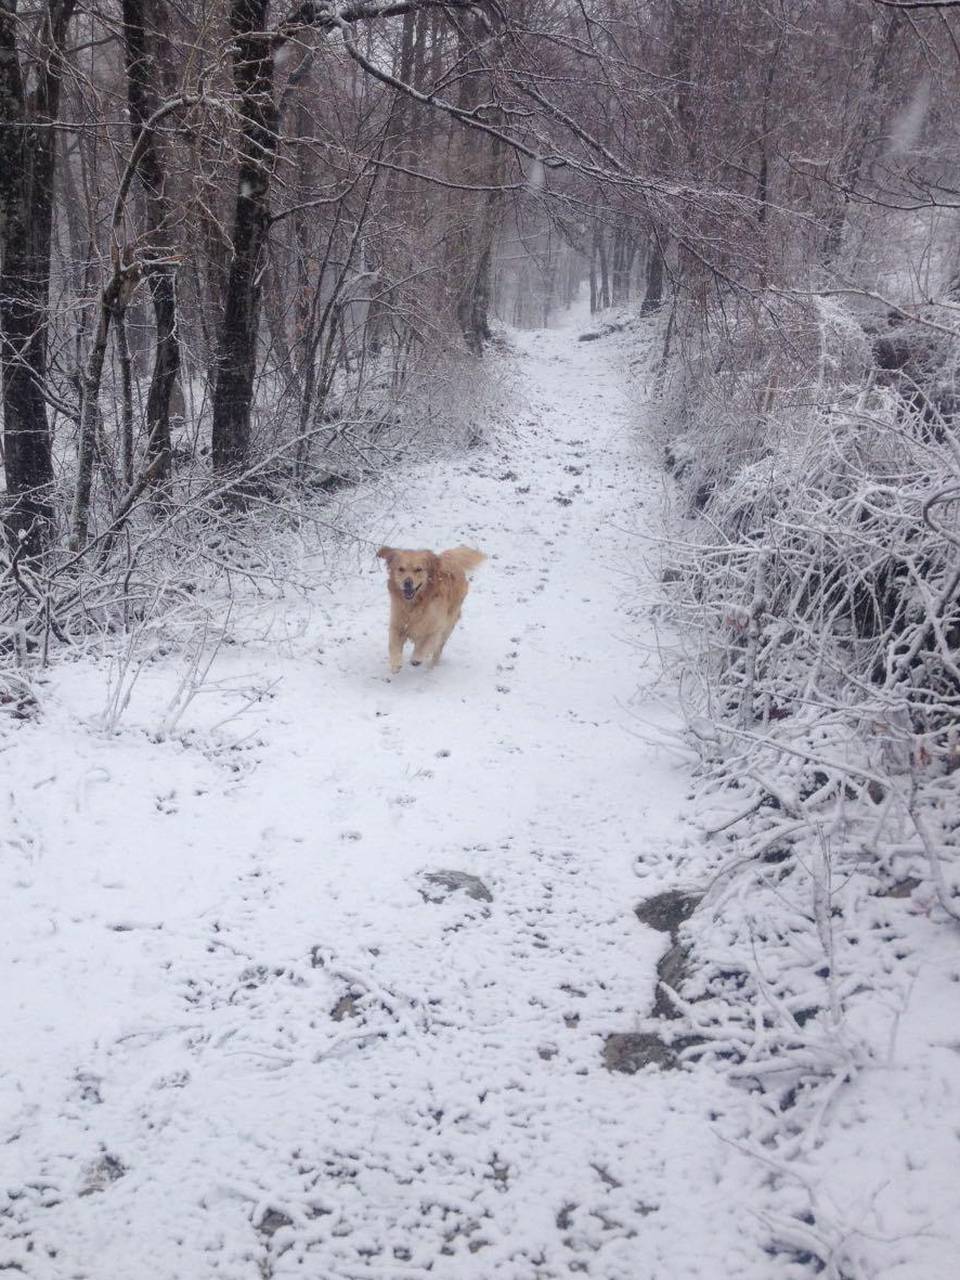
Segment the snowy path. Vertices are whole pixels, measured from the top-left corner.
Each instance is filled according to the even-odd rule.
[[[649,1009],[662,937],[639,926],[632,907],[660,887],[655,871],[663,845],[682,840],[683,770],[631,733],[630,696],[653,675],[629,639],[651,639],[621,605],[636,569],[625,560],[624,513],[656,505],[656,478],[643,469],[631,438],[631,416],[611,354],[562,331],[523,339],[524,401],[510,434],[456,459],[404,472],[383,541],[414,546],[478,545],[489,553],[440,668],[386,677],[386,594],[372,559],[317,591],[306,629],[222,655],[226,667],[277,689],[247,716],[233,767],[191,745],[150,742],[132,718],[114,738],[90,732],[86,685],[65,666],[49,686],[45,716],[3,743],[11,805],[1,884],[11,914],[0,943],[6,981],[0,1003],[6,1044],[0,1077],[0,1264],[42,1280],[175,1280],[417,1276],[530,1280],[580,1273],[606,1280],[765,1277],[754,1231],[730,1201],[741,1157],[711,1134],[709,1090],[698,1073],[613,1075],[602,1066],[603,1036],[632,1028]],[[491,899],[434,893],[422,873],[451,870],[479,877]],[[172,675],[144,676],[137,697],[159,699]]]

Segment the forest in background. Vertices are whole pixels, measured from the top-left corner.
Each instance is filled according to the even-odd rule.
[[[544,325],[588,289],[593,313],[639,316],[658,348],[649,368],[662,447],[696,529],[673,549],[669,591],[687,633],[701,632],[709,689],[745,735],[809,705],[855,706],[912,760],[956,766],[959,445],[955,436],[958,252],[958,4],[884,0],[517,0],[340,0],[283,8],[258,0],[230,4],[130,0],[87,7],[53,0],[0,6],[0,319],[5,489],[0,613],[9,663],[160,611],[203,577],[256,561],[264,520],[316,518],[331,493],[410,451],[482,437],[482,410],[469,406],[498,357],[493,324]]]
[[[689,630],[720,619],[727,639],[705,646],[741,730],[765,726],[801,701],[854,698],[907,737],[910,752],[956,764],[959,449],[954,432],[957,310],[960,303],[956,97],[960,67],[956,5],[866,0],[708,0],[482,3],[446,0],[310,3],[288,10],[242,0],[230,6],[138,0],[87,8],[59,1],[0,8],[0,313],[6,542],[0,592],[8,650],[16,655],[130,622],[174,595],[185,546],[207,548],[214,572],[249,536],[249,517],[300,510],[410,450],[483,435],[469,399],[497,358],[491,323],[542,326],[588,288],[593,312],[637,312],[658,335],[654,380],[665,456],[699,525],[674,567]]]
[[[239,499],[256,476],[293,491],[372,465],[397,443],[402,404],[468,354],[480,356],[494,315],[521,326],[541,325],[588,286],[593,310],[637,304],[645,314],[669,309],[663,364],[681,362],[697,384],[713,381],[723,405],[750,418],[784,412],[816,362],[829,383],[852,343],[843,321],[866,302],[873,326],[896,331],[865,360],[892,386],[925,376],[949,341],[956,272],[954,100],[958,57],[950,5],[891,4],[883,0],[672,0],[668,3],[424,0],[302,4],[170,4],[145,0],[87,7],[61,1],[0,9],[1,314],[6,528],[27,554],[65,547],[92,564],[149,497],[176,505],[204,473],[218,496]]]

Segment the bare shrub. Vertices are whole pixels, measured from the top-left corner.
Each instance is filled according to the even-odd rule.
[[[842,1091],[865,1067],[890,1060],[913,979],[902,937],[904,911],[946,921],[960,917],[960,749],[960,449],[945,390],[955,385],[955,357],[946,343],[923,381],[891,376],[876,362],[877,335],[832,299],[789,300],[782,305],[729,307],[684,346],[670,372],[681,404],[659,423],[659,442],[673,460],[682,513],[667,549],[668,607],[686,641],[683,663],[690,739],[699,753],[699,797],[712,876],[700,911],[683,929],[692,964],[681,991],[666,990],[685,1058],[712,1058],[752,1093],[744,1144],[781,1177],[825,1138],[827,1116]],[[798,1218],[775,1228],[775,1239],[830,1268],[851,1244],[810,1188],[800,1188]],[[877,1275],[873,1263],[861,1262],[849,1274]]]

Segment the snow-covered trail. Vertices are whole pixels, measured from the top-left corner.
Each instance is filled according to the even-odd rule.
[[[615,355],[564,330],[519,338],[524,389],[513,429],[476,451],[402,472],[382,541],[403,546],[476,545],[489,552],[440,667],[387,677],[385,584],[373,557],[357,572],[313,566],[319,586],[304,629],[224,653],[219,667],[275,689],[248,714],[232,754],[149,740],[131,714],[115,737],[90,732],[90,677],[62,667],[49,687],[44,718],[4,744],[11,809],[2,869],[5,1054],[0,1079],[0,1264],[39,1280],[398,1276],[532,1280],[578,1273],[610,1280],[769,1276],[737,1203],[742,1158],[711,1133],[713,1098],[701,1073],[610,1074],[602,1064],[605,1034],[632,1029],[649,1010],[663,937],[639,926],[632,907],[658,888],[663,847],[682,840],[683,768],[635,734],[629,700],[655,677],[647,622],[628,613],[632,577],[644,574],[622,525],[656,503],[657,479],[640,462]],[[143,676],[136,696],[159,706],[174,677],[163,670]],[[451,893],[431,872],[476,876]]]

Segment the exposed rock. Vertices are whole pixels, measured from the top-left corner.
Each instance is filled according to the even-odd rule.
[[[611,1033],[606,1037],[604,1049],[604,1064],[609,1071],[633,1074],[650,1064],[660,1069],[675,1069],[680,1064],[673,1048],[655,1035],[647,1033]]]
[[[659,980],[656,997],[652,1013],[654,1017],[671,1019],[679,1016],[677,1009],[659,983],[664,983],[675,991],[679,991],[690,972],[690,951],[688,947],[676,942],[661,958],[657,966],[657,975]]]
[[[493,896],[484,882],[477,876],[459,870],[437,870],[420,874],[427,887],[422,887],[418,890],[425,902],[439,903],[444,901],[452,894],[461,890],[474,900],[489,903],[493,901]]]
[[[680,926],[693,914],[704,896],[699,892],[676,889],[656,895],[637,906],[634,911],[641,923],[660,932],[669,933],[673,943],[657,964],[658,988],[652,1013],[654,1017],[672,1019],[678,1016],[677,1010],[659,983],[664,983],[678,992],[689,975],[690,965],[690,948],[677,940]]]
[[[674,889],[657,895],[638,905],[635,909],[635,913],[640,922],[658,931],[670,933],[675,938],[679,926],[692,915],[702,898],[702,893]]]
[[[268,1208],[257,1226],[257,1231],[270,1238],[279,1230],[293,1225],[293,1220],[287,1215],[281,1211]]]

